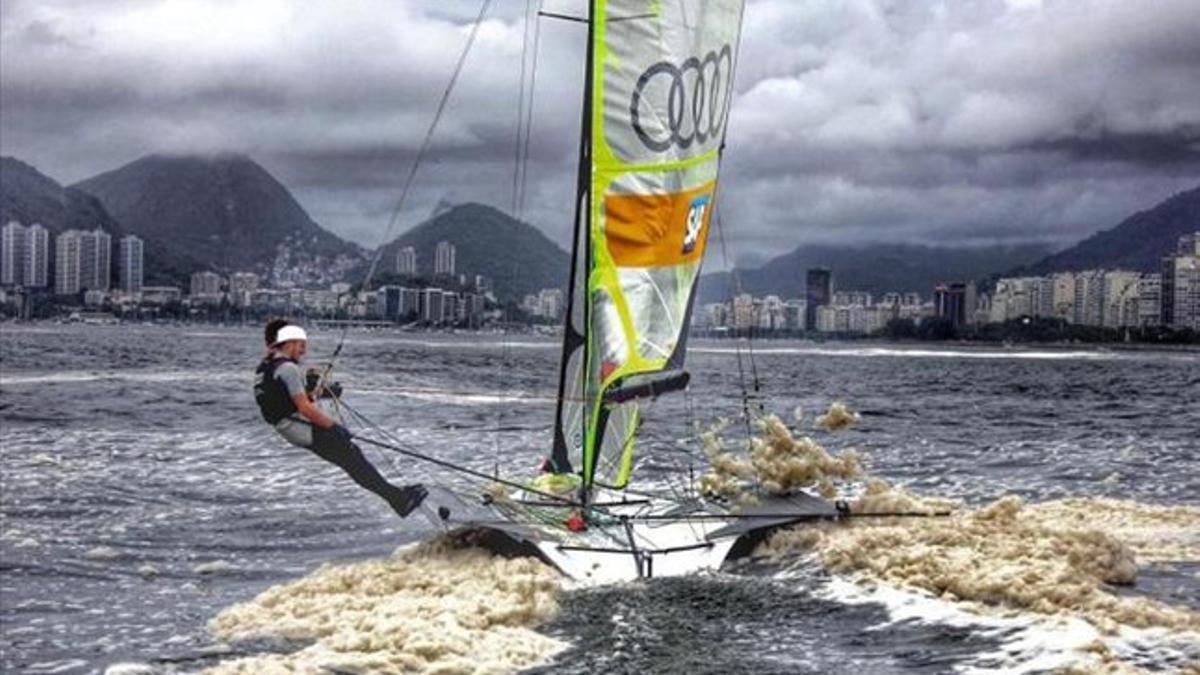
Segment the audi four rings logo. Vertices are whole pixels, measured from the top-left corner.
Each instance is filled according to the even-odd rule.
[[[665,61],[654,64],[645,70],[638,79],[632,95],[630,110],[632,127],[643,145],[656,152],[663,152],[673,147],[686,150],[694,143],[701,144],[717,136],[725,121],[732,63],[732,49],[727,43],[718,51],[710,51],[702,58],[690,57],[679,66]],[[662,121],[648,129],[643,126],[643,100],[652,96],[652,92],[666,97],[666,119],[654,111],[661,110],[661,97],[657,108],[652,101],[650,114]]]

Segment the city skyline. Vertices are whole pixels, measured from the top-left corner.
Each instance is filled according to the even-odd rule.
[[[1117,269],[1092,269],[1035,276],[996,278],[989,292],[980,292],[974,280],[936,283],[927,303],[918,292],[886,291],[878,304],[870,292],[836,288],[834,269],[808,268],[804,297],[784,300],[774,293],[758,298],[744,292],[724,302],[704,304],[692,316],[693,325],[708,329],[792,330],[809,333],[878,334],[899,318],[919,325],[931,317],[946,320],[952,329],[1035,318],[1059,320],[1067,324],[1115,329],[1160,327],[1200,331],[1200,231],[1180,236],[1174,250],[1161,257],[1161,271],[1148,273]],[[426,287],[385,286],[351,295],[349,283],[337,282],[325,289],[291,282],[294,272],[275,270],[277,286],[261,286],[259,274],[246,271],[223,275],[208,269],[191,274],[187,297],[194,306],[230,305],[244,309],[301,309],[331,316],[399,321],[402,317],[435,325],[462,323],[477,327],[486,298],[495,304],[487,278],[475,274],[471,291]],[[67,297],[85,291],[85,305],[98,306],[112,300],[157,305],[185,298],[181,288],[143,285],[143,241],[134,234],[121,237],[114,265],[111,235],[101,228],[66,231],[54,238],[54,294]],[[47,277],[48,234],[44,227],[11,221],[0,229],[0,287],[40,289],[36,281]],[[518,306],[530,317],[559,321],[566,306],[562,288],[546,288],[523,297]],[[443,239],[436,243],[431,281],[455,279],[455,245]],[[396,271],[412,270],[401,275],[420,279],[414,247],[403,247],[396,252]],[[467,287],[469,274],[458,274],[457,285]]]
[[[1095,269],[1035,276],[997,278],[990,293],[980,292],[974,281],[935,284],[927,302],[919,292],[885,292],[877,303],[872,292],[836,288],[834,271],[820,268],[807,270],[808,287],[803,297],[784,298],[777,294],[759,296],[743,293],[725,301],[701,305],[693,316],[693,324],[703,329],[735,330],[798,331],[809,333],[874,334],[882,332],[892,320],[910,320],[917,324],[931,318],[944,319],[952,329],[1035,319],[1054,319],[1070,325],[1115,329],[1164,327],[1170,329],[1200,331],[1200,231],[1180,237],[1175,250],[1162,257],[1162,272],[1142,273],[1116,269]]]

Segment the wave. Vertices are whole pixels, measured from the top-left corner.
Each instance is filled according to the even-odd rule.
[[[437,340],[422,340],[403,338],[386,338],[382,339],[347,339],[347,343],[414,346],[429,349],[516,349],[533,350],[556,349],[562,347],[558,342],[550,341],[506,341],[497,339],[485,341],[449,339]]]
[[[846,357],[894,357],[930,358],[993,359],[1070,360],[1084,360],[1107,361],[1124,357],[1119,354],[1111,352],[1076,350],[1067,351],[1049,350],[1042,351],[1026,350],[1006,350],[941,349],[870,347],[858,348],[806,347],[769,347],[755,346],[752,351],[757,355],[804,355]],[[733,354],[747,352],[747,348],[689,346],[690,353]]]
[[[210,630],[223,642],[252,645],[262,640],[295,644],[293,652],[260,654],[228,660],[207,671],[212,675],[253,672],[364,672],[511,672],[541,665],[567,645],[534,630],[557,614],[560,579],[552,568],[532,558],[506,558],[473,548],[458,548],[444,539],[402,550],[387,559],[340,565],[324,565],[302,579],[270,588],[252,600],[226,609],[211,621]]]
[[[522,403],[553,403],[556,399],[546,396],[541,396],[524,393],[503,393],[467,392],[438,389],[416,389],[396,387],[356,387],[353,392],[391,395],[428,402],[455,405],[488,405]]]
[[[200,381],[215,381],[233,378],[247,379],[245,375],[239,371],[216,372],[209,370],[160,371],[103,370],[105,371],[65,371],[42,374],[18,375],[5,374],[0,384],[7,386],[16,385],[79,383],[101,381],[153,382]]]
[[[918,619],[947,622],[968,621],[997,627],[1022,626],[1017,635],[1008,637],[1004,667],[1031,673],[1076,666],[1087,670],[1123,661],[1134,651],[1139,662],[1150,660],[1163,665],[1200,658],[1200,613],[1191,607],[1177,606],[1134,591],[1140,563],[1161,566],[1176,561],[1200,561],[1200,508],[1154,506],[1127,501],[1077,498],[1025,505],[1016,497],[1005,497],[980,510],[959,512],[942,519],[892,519],[798,527],[777,532],[757,553],[784,561],[789,554],[816,561],[846,583],[832,585],[846,602],[856,595],[882,599],[898,621]]]

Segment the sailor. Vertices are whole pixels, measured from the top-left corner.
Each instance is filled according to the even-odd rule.
[[[257,368],[254,388],[255,398],[263,417],[288,442],[311,451],[321,458],[339,466],[358,484],[383,498],[397,514],[406,518],[421,502],[428,492],[420,483],[397,487],[387,482],[367,460],[358,446],[352,442],[353,436],[349,430],[324,412],[315,404],[305,386],[305,378],[298,363],[307,351],[307,333],[299,326],[274,320],[266,326],[265,337],[269,344],[268,353]]]
[[[277,342],[277,337],[279,330],[290,323],[287,319],[281,318],[273,318],[267,322],[264,331],[265,345],[269,355],[273,345]]]

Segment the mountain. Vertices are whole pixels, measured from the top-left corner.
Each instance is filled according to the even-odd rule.
[[[362,254],[358,248],[317,225],[282,184],[251,159],[240,154],[205,156],[183,155],[151,155],[73,185],[77,188],[98,198],[109,212],[131,232],[162,245],[197,266],[222,272],[255,271],[268,276],[273,269],[314,267],[331,268],[339,256],[356,262]]]
[[[1200,187],[1175,195],[1150,209],[1134,214],[1113,228],[1099,232],[1068,249],[1047,257],[1028,267],[1017,270],[1016,274],[1044,275],[1053,272],[1103,268],[1150,272],[1160,270],[1162,256],[1175,250],[1179,236],[1200,230]]]
[[[115,230],[119,227],[97,198],[78,190],[64,187],[32,166],[12,157],[0,157],[0,221],[16,220],[26,225],[41,223],[54,235],[68,229],[93,229],[98,226],[108,230]]]
[[[99,199],[76,188],[64,187],[32,166],[12,157],[0,157],[0,223],[15,220],[26,225],[40,223],[54,236],[68,229],[89,229],[101,228],[113,235],[114,241],[128,233],[128,229],[109,213]],[[146,284],[178,284],[180,272],[190,273],[189,262],[179,258],[154,242],[146,241],[144,247]],[[53,268],[53,248],[49,265]]]
[[[941,282],[977,280],[1044,257],[1048,249],[1041,245],[972,248],[936,247],[906,244],[880,244],[868,246],[803,245],[784,255],[774,258],[759,268],[738,270],[741,291],[757,295],[775,294],[784,298],[804,296],[807,269],[818,267],[832,269],[835,289],[866,291],[874,293],[917,291],[929,296],[934,285]],[[718,302],[730,298],[732,285],[730,273],[722,272],[702,276],[699,290],[699,302]]]
[[[465,203],[446,209],[438,209],[433,217],[413,228],[382,248],[379,271],[387,272],[396,270],[396,254],[403,247],[413,247],[416,252],[418,273],[426,275],[433,271],[436,245],[441,241],[448,241],[455,246],[456,270],[459,274],[482,275],[491,278],[496,296],[502,300],[516,300],[545,288],[566,288],[570,256],[539,230],[492,207],[476,203]]]

